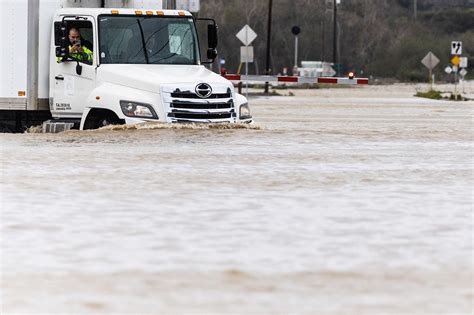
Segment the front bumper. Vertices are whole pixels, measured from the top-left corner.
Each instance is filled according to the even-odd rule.
[[[173,123],[238,123],[238,109],[234,103],[234,97],[232,89],[225,85],[212,85],[212,94],[206,98],[200,98],[194,91],[196,84],[181,85],[178,89],[175,85],[162,86],[161,90],[162,100],[166,122]]]

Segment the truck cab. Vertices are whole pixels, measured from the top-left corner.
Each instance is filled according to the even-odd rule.
[[[251,123],[252,119],[247,100],[235,91],[232,83],[221,76],[207,69],[202,63],[211,62],[216,57],[217,27],[211,18],[204,21],[208,24],[208,50],[206,62],[201,60],[200,49],[194,16],[186,11],[88,8],[59,9],[54,16],[51,40],[50,59],[49,105],[53,119],[80,121],[80,129],[93,129],[112,124],[131,124],[145,122],[180,123]],[[85,59],[70,53],[72,45],[77,45],[93,53]],[[80,34],[80,41],[74,42],[71,38],[71,31]]]
[[[252,119],[246,98],[235,92],[231,82],[206,68],[205,64],[211,64],[217,56],[217,27],[213,19],[196,19],[189,11],[164,9],[165,0],[0,0],[0,70],[0,132],[22,132],[28,128],[43,123],[43,130],[58,131],[70,128],[92,129],[111,124],[132,124],[146,122],[179,123],[251,123]],[[198,33],[207,39],[206,47],[200,47]]]

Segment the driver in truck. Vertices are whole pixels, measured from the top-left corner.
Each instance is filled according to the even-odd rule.
[[[69,48],[69,56],[74,60],[87,63],[92,65],[93,52],[85,46],[81,44],[81,38],[80,31],[76,28],[71,28],[69,31],[69,39],[70,43]]]

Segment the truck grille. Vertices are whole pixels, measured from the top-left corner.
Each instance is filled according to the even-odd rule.
[[[188,102],[178,101],[174,101],[171,103],[171,107],[177,109],[226,109],[233,108],[233,103],[234,102],[230,101],[226,103],[211,103],[207,104],[199,103]]]
[[[182,88],[173,88],[162,87],[162,95],[164,107],[167,117],[167,121],[174,123],[184,123],[188,122],[205,123],[236,122],[237,118],[231,89],[226,86],[212,86],[213,93],[206,98],[202,98],[192,91],[196,84],[191,86]]]
[[[177,92],[171,93],[171,96],[174,98],[178,98],[193,99],[197,98],[197,95],[188,91],[186,92]],[[216,99],[229,98],[231,97],[231,93],[215,93],[208,97],[208,99]]]

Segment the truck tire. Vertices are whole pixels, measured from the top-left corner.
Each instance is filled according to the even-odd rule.
[[[97,129],[107,126],[112,125],[124,124],[124,121],[118,118],[115,114],[115,113],[107,111],[97,111],[93,112],[91,111],[84,125],[84,130]]]

